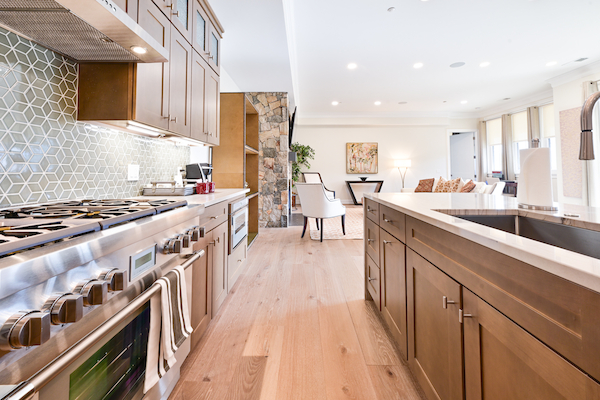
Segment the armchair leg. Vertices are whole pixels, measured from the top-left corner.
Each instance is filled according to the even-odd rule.
[[[323,220],[321,217],[321,233],[320,237],[321,235],[320,239],[321,243],[323,240],[323,233],[324,229],[323,224]]]
[[[305,215],[304,220],[304,225],[302,234],[301,238],[303,238],[305,234],[307,226],[308,220],[308,219]]]
[[[317,230],[321,229],[319,227],[319,218],[316,218],[316,222]]]
[[[346,234],[345,231],[345,215],[343,215],[341,216],[342,230],[344,235]]]

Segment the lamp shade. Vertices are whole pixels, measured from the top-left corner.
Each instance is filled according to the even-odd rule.
[[[394,163],[395,167],[403,168],[407,168],[411,167],[411,160],[395,160]]]

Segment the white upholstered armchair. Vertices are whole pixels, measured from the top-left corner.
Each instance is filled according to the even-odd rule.
[[[303,175],[305,183],[322,183],[326,194],[329,199],[331,200],[335,199],[335,191],[327,189],[324,185],[322,178],[319,172],[302,172]]]
[[[340,199],[330,199],[327,195],[323,183],[295,183],[296,188],[299,196],[304,218],[304,225],[302,237],[304,236],[309,218],[317,218],[317,229],[319,229],[319,221],[320,219],[321,243],[323,239],[323,219],[332,218],[341,216],[342,230],[345,236],[345,217],[346,209],[342,204]]]

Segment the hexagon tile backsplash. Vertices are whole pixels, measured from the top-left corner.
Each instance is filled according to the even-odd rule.
[[[189,161],[190,155],[189,146],[177,146],[169,142],[76,122],[77,64],[47,49],[0,28],[0,173],[0,207],[44,202],[60,199],[91,198],[124,198],[138,195],[142,185],[151,181],[170,180],[178,166],[185,166]],[[127,183],[127,164],[140,164],[140,181]]]

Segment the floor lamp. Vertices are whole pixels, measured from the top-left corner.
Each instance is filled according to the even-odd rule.
[[[394,163],[395,167],[397,167],[400,173],[402,181],[402,189],[404,189],[404,184],[407,171],[410,166],[411,168],[411,160],[395,160]]]

